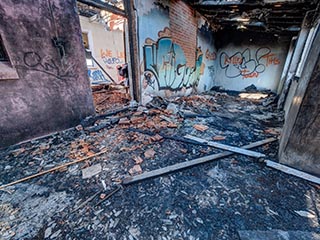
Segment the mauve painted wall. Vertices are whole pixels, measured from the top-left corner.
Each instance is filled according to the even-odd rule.
[[[77,125],[83,118],[94,113],[94,109],[85,60],[84,50],[81,38],[81,30],[74,0],[8,0],[0,2],[0,32],[13,66],[17,69],[19,80],[0,80],[0,147],[7,146],[29,138],[40,136],[45,134]],[[58,50],[53,44],[52,39],[57,36],[65,41],[65,56],[61,58]]]

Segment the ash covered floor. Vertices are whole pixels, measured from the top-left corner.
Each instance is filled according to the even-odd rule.
[[[134,109],[126,108],[94,118],[89,118],[82,122],[82,126],[55,134],[48,137],[3,149],[0,153],[0,184],[5,184],[36,173],[53,168],[58,165],[88,157],[87,160],[12,186],[0,191],[0,239],[159,239],[163,240],[174,239],[232,239],[318,239],[320,231],[319,226],[319,186],[267,167],[257,159],[238,154],[130,185],[122,186],[121,181],[126,177],[223,151],[216,148],[177,141],[187,134],[238,147],[271,137],[279,137],[282,124],[282,113],[275,110],[274,96],[267,92],[264,99],[259,99],[262,94],[230,94],[219,92],[211,92],[206,94],[178,98],[167,101],[157,97],[145,107]],[[278,143],[274,142],[252,150],[267,154],[267,159],[276,160]],[[93,156],[102,151],[107,151],[99,156]],[[172,140],[168,136],[177,138]]]

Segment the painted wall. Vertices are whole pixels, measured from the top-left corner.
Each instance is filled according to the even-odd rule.
[[[90,21],[90,19],[86,17],[80,16],[80,21],[82,32],[88,33],[89,46],[93,56],[109,75],[116,81],[118,81],[118,73],[116,67],[117,65],[121,65],[125,63],[124,35],[123,30],[123,19],[117,19],[116,15],[112,14],[111,18],[112,22],[108,25],[105,25],[96,21]],[[88,74],[92,83],[97,83],[109,80],[108,76],[100,69],[95,62],[93,67],[88,66]]]
[[[213,42],[212,33],[206,25],[204,20],[182,1],[149,1],[137,0],[138,18],[138,30],[141,67],[140,71],[141,75],[142,99],[143,104],[151,100],[153,96],[158,95],[168,97],[186,95],[195,92],[206,90],[212,86],[215,69],[216,51]]]
[[[286,58],[289,42],[284,41],[280,42],[271,34],[247,34],[243,32],[229,32],[213,33],[209,28],[204,18],[180,0],[170,1],[162,0],[154,1],[137,0],[138,16],[138,30],[141,68],[142,104],[150,101],[154,95],[158,95],[166,97],[186,95],[209,90],[216,85],[225,89],[241,91],[253,84],[259,89],[269,89],[276,92],[278,87],[282,71]]]
[[[19,79],[11,80],[0,79],[0,148],[26,139],[43,135],[51,132],[68,128],[77,125],[83,118],[94,113],[92,97],[85,60],[84,49],[82,44],[79,20],[76,10],[75,1],[71,0],[59,0],[37,1],[23,0],[19,1],[9,0],[0,2],[0,33],[14,69],[16,69]],[[57,36],[56,47],[53,43]]]
[[[216,79],[215,84],[225,89],[240,91],[253,84],[259,89],[269,89],[275,92],[277,91],[278,86],[284,63],[285,63],[287,52],[287,47],[279,44],[268,45],[260,44],[259,45],[253,44],[246,44],[238,46],[231,43],[224,47],[219,49],[218,56]]]

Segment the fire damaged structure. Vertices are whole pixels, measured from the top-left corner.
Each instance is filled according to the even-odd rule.
[[[0,213],[0,239],[102,239],[106,236],[111,239],[319,239],[320,181],[320,0],[314,0],[94,0],[45,0],[22,1],[7,0],[0,3]],[[146,226],[145,219],[150,219],[150,226]]]
[[[144,105],[155,96],[170,97],[199,93],[218,87],[228,90],[241,91],[252,84],[259,90],[271,90],[279,95],[279,110],[284,108],[286,119],[279,155],[282,162],[301,168],[318,174],[316,159],[318,154],[316,146],[312,151],[300,149],[304,144],[307,149],[310,144],[301,142],[311,137],[310,141],[318,145],[318,131],[311,131],[313,136],[299,137],[299,141],[290,135],[296,131],[299,120],[298,112],[307,106],[303,102],[313,71],[317,67],[318,1],[273,1],[160,1],[148,2],[141,0],[133,2],[125,1],[122,9],[109,3],[82,0],[80,4],[88,4],[91,9],[79,8],[85,16],[95,16],[94,8],[106,10],[128,19],[127,44],[127,57],[122,53],[122,60],[106,60],[116,63],[130,62],[131,96]],[[9,10],[15,8],[15,3],[2,3],[1,8],[1,92],[1,101],[3,112],[1,116],[1,146],[6,146],[33,137],[68,128],[76,125],[87,116],[93,114],[93,105],[89,86],[85,72],[84,53],[79,34],[80,28],[74,1],[62,3],[53,0],[34,4],[34,8],[40,9],[37,14],[40,24],[29,24],[31,16],[25,9],[22,1],[14,13]],[[293,156],[288,154],[296,151],[286,149],[291,146],[291,140],[300,146],[298,152]],[[310,114],[310,118],[300,121],[318,123],[314,118],[317,113]],[[98,79],[109,78],[98,71]],[[11,26],[15,23],[20,24],[21,31]],[[310,65],[309,60],[313,68],[302,74]],[[317,112],[316,98],[312,105]],[[308,158],[309,164],[298,157]],[[42,20],[42,16],[46,18],[47,27]],[[108,54],[102,49],[102,57]],[[70,30],[66,31],[64,26],[68,26]],[[19,39],[31,39],[26,42]],[[21,44],[22,51],[17,51]],[[24,12],[17,15],[17,11]]]

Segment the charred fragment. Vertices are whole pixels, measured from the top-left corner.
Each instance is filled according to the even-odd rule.
[[[300,30],[300,27],[307,12],[317,9],[318,5],[318,1],[248,1],[244,0],[242,1],[219,1],[186,1],[198,11],[206,17],[213,29],[236,29],[244,31],[253,31],[277,33],[287,32],[287,34],[294,34]],[[314,17],[317,13],[313,12]]]

